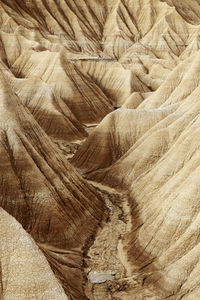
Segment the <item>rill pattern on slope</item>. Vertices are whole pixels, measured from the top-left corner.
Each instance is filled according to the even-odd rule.
[[[39,0],[21,1],[1,0],[0,5],[0,193],[2,243],[0,253],[1,297],[7,300],[52,299],[118,299],[122,300],[149,299],[195,300],[200,298],[199,255],[199,196],[199,147],[200,39],[200,9],[198,0],[86,0]],[[111,218],[105,221],[107,204]],[[6,240],[11,250],[4,254]],[[43,266],[44,272],[39,280],[37,274]],[[34,263],[34,273],[26,273]],[[129,222],[124,221],[120,206]],[[15,227],[21,232],[13,232]],[[13,234],[13,244],[9,239]],[[19,257],[24,257],[24,262],[20,261]],[[99,284],[94,283],[99,281],[106,281]]]

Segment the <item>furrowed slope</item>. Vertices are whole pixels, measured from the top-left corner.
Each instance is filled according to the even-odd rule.
[[[143,283],[143,289],[150,289],[158,299],[174,297],[174,299],[197,299],[199,295],[199,279],[197,275],[199,267],[199,199],[198,176],[200,159],[199,154],[199,103],[198,99],[199,91],[199,51],[177,66],[158,90],[148,97],[132,112],[139,115],[144,110],[149,117],[152,111],[156,116],[164,109],[169,109],[164,118],[158,119],[153,126],[149,126],[147,117],[136,123],[130,120],[129,125],[132,135],[133,144],[113,165],[114,154],[110,159],[110,167],[106,169],[102,162],[98,165],[97,170],[86,175],[91,179],[99,181],[110,186],[130,190],[130,204],[132,216],[132,229],[125,237],[119,253],[124,264],[127,268],[128,276],[139,276]],[[147,131],[137,138],[136,132],[142,131],[147,125]],[[86,168],[89,172],[90,162],[86,162]],[[124,142],[117,148],[123,150]],[[81,152],[81,146],[76,155]],[[117,137],[118,130],[114,133]]]
[[[1,158],[0,169],[1,183],[0,192],[0,202],[2,207],[19,221],[44,252],[55,273],[61,281],[66,292],[71,298],[86,299],[82,290],[82,273],[81,269],[82,263],[82,251],[85,243],[94,232],[96,227],[102,216],[103,206],[100,198],[96,193],[74,170],[36,122],[27,109],[24,108],[18,97],[14,95],[6,81],[2,71],[0,80],[1,86],[1,125],[0,134],[1,138],[0,145]],[[15,108],[13,111],[13,104]]]
[[[98,1],[88,1],[87,4],[83,1],[47,1],[31,1],[25,2],[15,1],[15,2],[4,0],[1,4],[5,12],[10,16],[12,16],[13,21],[22,26],[29,28],[34,26],[44,33],[51,35],[47,38],[59,44],[62,42],[66,48],[72,51],[80,52],[82,51],[90,53],[98,53],[101,49],[100,41],[106,16],[106,8],[105,3],[98,3]]]
[[[36,77],[25,79],[17,79],[12,76],[8,75],[8,79],[11,83],[12,89],[20,98],[24,106],[28,108],[38,123],[44,130],[47,134],[53,138],[58,139],[67,140],[65,141],[81,140],[88,136],[83,125],[76,118],[63,100],[59,98],[50,86],[40,79]]]
[[[43,59],[41,63],[41,53],[30,51],[19,57],[12,67],[12,69],[16,77],[31,78],[36,76],[51,86],[57,94],[67,105],[78,120],[83,123],[94,123],[99,121],[108,113],[113,110],[110,101],[96,84],[85,74],[72,63],[68,61],[62,53],[43,52],[42,57]]]
[[[107,167],[113,163],[126,153],[137,140],[148,130],[158,122],[169,114],[169,111],[164,109],[159,111],[137,111],[126,109],[120,109],[108,115],[90,135],[87,140],[83,143],[70,161],[75,166],[85,172],[88,173],[97,169],[101,169]],[[144,125],[144,120],[145,118],[146,125]]]
[[[160,1],[165,2],[171,6],[176,8],[177,12],[188,22],[192,24],[198,24],[200,23],[200,19],[199,15],[200,15],[199,5],[199,1],[197,0],[185,1],[184,3],[179,0],[178,1],[170,0],[162,0]]]
[[[0,207],[0,231],[1,235],[0,252],[1,278],[0,297],[3,299],[15,300],[20,299],[43,299],[66,300],[68,299],[60,284],[54,275],[44,256],[33,240],[16,220],[8,214]]]

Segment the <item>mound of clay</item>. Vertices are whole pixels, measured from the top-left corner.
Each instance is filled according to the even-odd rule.
[[[147,111],[145,110],[119,109],[114,112],[105,117],[105,118],[90,135],[78,150],[71,160],[72,164],[86,173],[107,167],[112,164],[127,152],[136,141],[147,131],[158,122],[166,117],[171,110],[165,109]]]
[[[35,243],[18,222],[1,208],[0,211],[0,231],[1,235],[0,252],[1,278],[0,295],[2,299],[8,299],[12,300],[17,299],[39,299],[66,300],[68,299],[60,284],[54,275],[44,256]]]

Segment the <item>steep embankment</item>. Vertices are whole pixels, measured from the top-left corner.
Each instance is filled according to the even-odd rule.
[[[126,152],[117,159],[114,150],[110,152],[110,159],[108,164],[104,166],[104,160],[99,159],[96,171],[90,168],[94,151],[91,140],[89,149],[84,148],[87,141],[79,149],[74,158],[76,164],[86,172],[88,177],[113,187],[128,189],[130,194],[129,202],[132,218],[132,228],[126,236],[120,249],[122,261],[127,269],[127,276],[135,276],[143,282],[143,291],[139,291],[141,295],[149,288],[158,299],[174,297],[176,299],[197,299],[199,294],[197,274],[199,266],[199,194],[198,183],[199,149],[199,102],[197,101],[199,93],[199,50],[197,53],[178,65],[156,92],[147,97],[136,109],[131,111],[141,117],[143,110],[150,118],[151,114],[158,117],[165,110],[165,115],[154,123],[150,124],[148,117],[143,118],[135,123],[133,119],[129,121],[129,141],[132,134],[132,145],[124,149],[125,141],[113,148]],[[121,130],[117,129],[112,131],[112,141],[117,138]],[[106,140],[107,133],[101,131],[101,140]],[[107,148],[102,145],[102,152],[107,158]],[[85,164],[81,163],[82,148],[84,152]],[[118,110],[117,114],[124,115],[126,110]],[[99,129],[103,125],[104,121],[99,125]],[[96,130],[91,134],[96,136]]]
[[[44,256],[30,236],[22,227],[18,222],[1,208],[0,209],[0,231],[1,235],[0,252],[1,277],[0,294],[1,299],[8,299],[12,300],[16,299],[27,299],[28,294],[30,298],[38,299],[67,300],[68,298],[64,292],[60,284],[54,275]]]
[[[48,137],[40,127],[28,110],[25,109],[22,103],[16,95],[14,95],[1,72],[0,82],[1,94],[1,122],[0,126],[1,160],[0,177],[1,175],[0,200],[1,206],[8,212],[17,219],[34,239],[43,251],[57,276],[61,280],[67,294],[80,299],[84,299],[82,288],[82,251],[86,241],[95,233],[95,229],[101,219],[103,210],[103,203],[93,188],[88,185],[75,171],[52,141]],[[13,104],[15,108],[13,111]]]

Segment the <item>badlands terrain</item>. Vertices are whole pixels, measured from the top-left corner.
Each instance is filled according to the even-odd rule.
[[[0,300],[200,300],[200,0],[0,0],[0,253]]]

